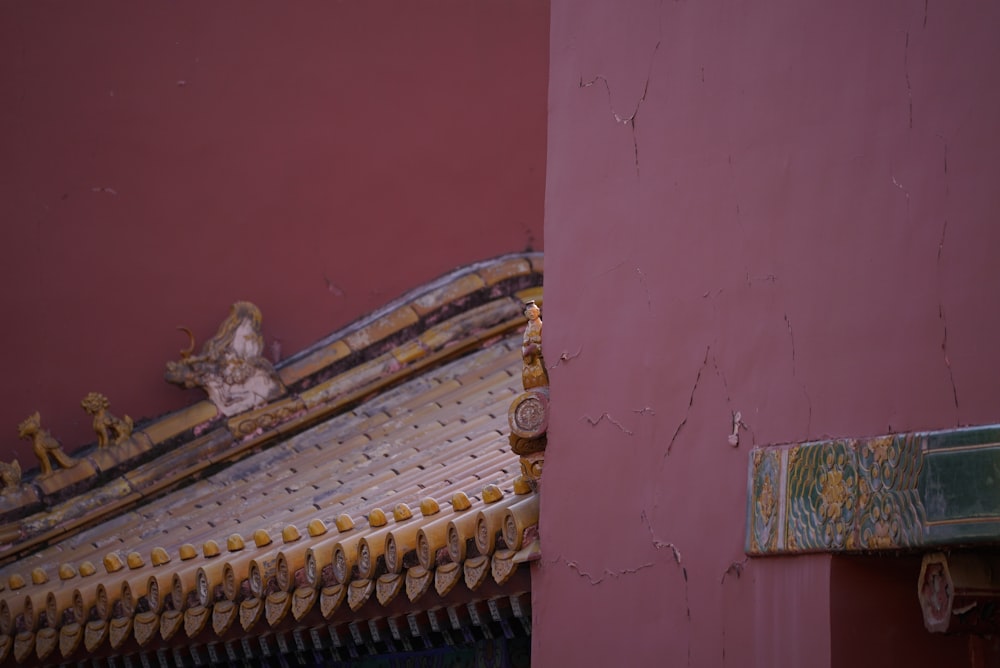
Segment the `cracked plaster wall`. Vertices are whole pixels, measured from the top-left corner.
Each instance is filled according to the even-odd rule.
[[[546,205],[546,344],[553,394],[541,521],[545,557],[534,573],[535,629],[532,660],[538,665],[855,666],[934,656],[940,665],[978,665],[971,644],[924,633],[914,592],[843,567],[826,555],[748,561],[744,556],[746,473],[750,446],[997,422],[1000,391],[997,290],[1000,281],[997,170],[1000,66],[997,8],[922,0],[873,3],[559,0],[552,12]],[[727,443],[735,410],[745,422],[737,449]],[[867,607],[854,618],[883,624],[850,622],[850,600]],[[886,617],[879,614],[880,597],[909,596],[886,605]]]
[[[4,320],[0,364],[6,377],[0,389],[0,459],[20,456],[25,467],[35,463],[28,444],[17,440],[16,425],[34,410],[41,410],[44,425],[71,450],[95,438],[79,402],[91,389],[106,393],[116,414],[154,416],[201,398],[163,382],[164,363],[187,344],[177,325],[192,328],[200,343],[211,336],[236,299],[252,300],[262,309],[268,353],[284,357],[407,291],[460,265],[542,244],[549,3],[530,0],[485,3],[445,0],[430,7],[402,1],[280,5],[244,2],[151,4],[103,1],[83,3],[4,3],[0,10],[0,81],[3,85],[0,150],[0,308]]]

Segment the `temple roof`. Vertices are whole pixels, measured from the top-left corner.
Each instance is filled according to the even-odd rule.
[[[295,652],[345,658],[409,645],[523,633],[529,629],[527,569],[517,565],[537,557],[538,493],[520,477],[521,464],[509,445],[508,412],[521,391],[523,301],[541,298],[541,259],[539,255],[510,256],[459,271],[409,295],[276,366],[270,398],[228,415],[216,397],[136,428],[126,441],[77,455],[77,464],[28,480],[5,495],[5,564],[0,570],[0,661],[56,664],[88,658],[121,657],[128,663],[182,652],[193,661]],[[205,365],[206,353],[180,362]]]

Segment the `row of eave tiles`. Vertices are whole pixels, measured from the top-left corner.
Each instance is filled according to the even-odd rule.
[[[158,636],[167,641],[182,629],[191,638],[210,626],[221,637],[238,620],[247,632],[263,619],[274,627],[290,616],[299,619],[318,603],[327,620],[344,604],[357,611],[373,596],[386,606],[404,589],[412,602],[433,588],[444,597],[461,578],[473,590],[491,576],[501,585],[536,546],[538,495],[514,483],[520,464],[507,443],[507,408],[520,389],[519,336],[513,336],[432,371],[225,470],[3,568],[0,576],[8,587],[0,599],[0,659],[14,658],[19,662],[68,659],[83,650],[95,652],[121,646],[132,636],[143,646]],[[385,557],[386,544],[397,546],[395,559]],[[423,553],[415,549],[421,533],[428,544]]]

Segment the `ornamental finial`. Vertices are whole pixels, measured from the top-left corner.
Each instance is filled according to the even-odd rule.
[[[541,387],[548,387],[549,381],[542,352],[542,320],[540,316],[541,311],[533,299],[525,303],[524,315],[527,319],[527,325],[523,335],[522,346],[522,359],[523,363],[522,376],[522,382],[525,390]]]

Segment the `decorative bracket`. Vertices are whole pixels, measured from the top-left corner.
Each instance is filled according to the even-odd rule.
[[[924,554],[917,588],[925,625],[928,631],[939,633],[952,633],[961,632],[994,635],[1000,627],[1000,562],[994,554],[973,552],[961,552],[948,555],[939,552]]]

